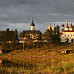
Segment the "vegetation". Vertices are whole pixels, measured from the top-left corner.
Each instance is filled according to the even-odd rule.
[[[48,30],[48,29],[46,30],[43,36],[45,41],[46,39],[47,41],[48,42],[44,42],[42,36],[41,32],[39,31],[36,32],[37,35],[36,40],[38,41],[34,42],[34,41],[31,37],[30,39],[30,35],[28,31],[26,32],[24,31],[20,33],[20,37],[22,38],[24,42],[23,45],[21,42],[21,44],[17,42],[18,40],[18,34],[17,30],[13,31],[11,31],[8,29],[5,30],[7,31],[0,31],[0,44],[3,48],[4,49],[3,52],[5,53],[1,54],[0,53],[0,58],[5,59],[6,59],[10,60],[4,63],[3,61],[4,66],[3,67],[0,63],[0,72],[12,74],[15,73],[15,74],[22,73],[26,73],[31,74],[35,73],[39,74],[43,73],[47,74],[45,73],[50,73],[54,74],[56,73],[61,74],[59,73],[65,74],[69,74],[74,73],[74,62],[73,64],[74,60],[74,44],[68,43],[60,43],[60,39],[59,26],[57,26],[54,30],[54,32],[52,29]],[[68,53],[62,53],[60,52],[64,50],[68,50],[70,52]],[[33,30],[31,34],[35,35],[34,34],[34,32]]]
[[[50,31],[48,28],[44,33],[44,37],[43,35],[45,41],[46,40],[49,42],[54,44],[54,45],[60,42],[61,41],[60,36],[59,30],[59,26],[57,25],[58,26],[54,28],[54,29],[53,31],[50,27]]]
[[[44,45],[42,44],[41,43],[42,47],[40,46],[38,50],[37,48],[39,47],[37,46],[33,48],[32,46],[34,45],[29,44],[32,45],[27,48],[24,49],[26,50],[22,51],[22,43],[21,45],[19,44],[17,45],[17,49],[19,50],[15,50],[13,51],[8,53],[7,56],[8,57],[11,57],[12,56],[12,58],[24,57],[28,57],[26,56],[31,57],[29,56],[36,57],[43,57],[43,55],[47,57],[47,56],[51,57],[49,56],[56,56],[67,55],[67,53],[61,53],[61,51],[65,50],[69,50],[70,51],[69,54],[73,54],[74,52],[74,44],[68,44],[64,43],[62,44],[56,45],[56,47],[52,44],[47,45],[46,42]],[[27,43],[26,46],[25,47],[27,47]],[[4,54],[3,53],[3,55],[4,55]],[[10,56],[10,55],[11,55],[11,56]]]
[[[0,44],[3,48],[5,50],[9,50],[7,51],[12,50],[10,51],[17,49],[18,50],[19,49],[23,49],[24,52],[24,50],[30,48],[28,49],[37,48],[39,51],[39,47],[43,47],[42,46],[47,44],[48,45],[52,43],[53,45],[54,43],[54,45],[59,43],[60,41],[60,35],[59,30],[59,26],[58,26],[54,28],[54,32],[51,28],[50,30],[48,29],[46,30],[43,36],[45,41],[46,40],[48,41],[46,43],[43,41],[42,34],[40,31],[31,31],[31,34],[30,31],[25,31],[25,30],[21,32],[20,31],[19,37],[23,39],[23,44],[19,44],[18,41],[18,33],[16,29],[14,30],[16,31],[11,30],[11,32],[8,27],[6,30],[7,31],[0,31]],[[35,37],[35,39],[32,38]],[[35,41],[36,39],[36,43]]]
[[[16,49],[16,46],[18,42],[18,33],[16,29],[14,30],[16,31],[11,30],[11,32],[8,27],[6,30],[7,31],[0,31],[0,45],[2,45],[4,49],[7,49],[7,50],[12,49],[10,50],[15,49]],[[9,48],[10,49],[8,49],[8,48]]]
[[[8,27],[6,30],[7,31],[0,31],[0,42],[3,43],[13,43],[17,41],[18,40],[17,33],[18,33],[16,29],[14,30],[16,31],[11,30],[11,32]]]
[[[3,64],[3,65],[4,66],[0,67],[0,72],[3,73],[1,72],[16,73],[14,74],[21,73],[29,73],[29,74],[33,73],[31,74],[35,73],[39,74],[39,73],[43,74],[42,73],[46,74],[44,73],[49,73],[58,74],[56,73],[61,74],[59,73],[66,74],[64,73],[69,74],[73,74],[74,72],[74,57],[73,59],[74,55],[74,54],[67,54],[69,55],[64,55],[59,58],[58,59],[59,55],[56,59],[53,55],[53,57],[49,57],[35,58],[30,57],[26,58],[21,58],[21,61],[20,58],[12,59],[13,58],[10,59],[9,57],[9,61],[5,61],[4,59]]]
[[[38,44],[37,46],[38,42],[35,42],[33,46],[33,42],[31,42],[28,46],[28,43],[25,43],[24,48],[25,48],[24,51],[22,51],[23,47],[22,48],[22,44],[17,44],[16,50],[11,49],[13,50],[12,51],[6,54],[0,54],[0,58],[4,58],[5,59],[7,58],[9,60],[7,64],[6,60],[4,64],[4,60],[2,65],[5,65],[3,66],[2,67],[0,63],[1,68],[0,66],[0,72],[2,73],[15,74],[13,73],[17,74],[21,73],[34,74],[34,73],[39,74],[39,73],[42,74],[42,73],[47,74],[45,73],[51,74],[49,73],[56,74],[61,74],[59,73],[66,74],[73,74],[74,72],[74,62],[73,64],[74,60],[74,44],[68,43],[62,43],[56,44],[56,45],[55,47],[53,43],[41,42],[39,42],[39,48],[37,52]],[[12,43],[13,44],[7,43],[5,45],[4,43],[4,48],[9,49],[7,50],[12,50],[9,48],[13,47],[12,45],[14,44]],[[68,49],[66,50],[70,49],[70,53],[66,54],[68,53],[61,53],[62,49],[63,51],[64,49]]]

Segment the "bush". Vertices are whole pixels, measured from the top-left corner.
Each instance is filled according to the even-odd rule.
[[[58,73],[63,72],[65,70],[61,67],[52,67],[54,68],[50,68],[50,70]]]
[[[74,67],[74,63],[68,63],[64,65],[64,69],[67,70],[73,69]]]

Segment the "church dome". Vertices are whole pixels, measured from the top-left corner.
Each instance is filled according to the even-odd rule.
[[[31,23],[31,26],[35,26],[35,24],[33,23]]]
[[[62,24],[62,27],[64,27],[64,24]]]
[[[31,26],[35,26],[34,22],[33,24],[33,18],[32,21]]]

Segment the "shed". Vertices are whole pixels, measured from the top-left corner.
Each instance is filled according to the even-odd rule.
[[[1,45],[0,48],[0,53],[2,53],[3,49]]]
[[[66,53],[66,50],[62,50],[61,53]]]
[[[71,51],[69,50],[62,50],[61,53],[69,53]]]

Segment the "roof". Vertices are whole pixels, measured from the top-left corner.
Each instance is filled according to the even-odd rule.
[[[35,26],[35,24],[33,22],[33,17],[32,20],[31,26]]]
[[[74,30],[70,31],[72,30],[65,30],[62,32],[74,32]]]
[[[31,23],[31,26],[35,26],[35,24],[33,23]]]
[[[51,27],[49,23],[48,29],[50,30]]]
[[[66,21],[66,27],[64,28],[68,28],[68,21]]]
[[[41,31],[39,30],[25,30],[25,33],[29,32],[27,33],[33,33],[31,32],[36,33],[37,31]]]
[[[59,33],[62,34],[64,33]]]
[[[35,24],[33,23],[31,23],[31,26],[35,26]]]

